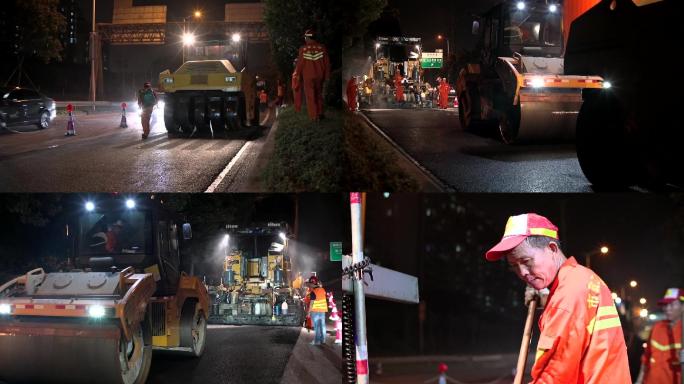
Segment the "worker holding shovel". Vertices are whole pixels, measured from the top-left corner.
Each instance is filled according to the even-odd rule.
[[[540,335],[536,352],[536,360],[531,373],[533,383],[556,383],[631,384],[626,347],[620,321],[608,287],[593,271],[578,264],[574,257],[567,258],[561,250],[557,227],[546,218],[533,213],[509,217],[502,240],[485,254],[487,261],[494,261],[505,258],[512,270],[529,286],[538,291],[548,287],[549,292],[544,309],[539,321]],[[527,354],[525,339],[528,345],[536,300],[530,300],[530,310],[521,354],[522,370],[519,363],[516,383],[521,383],[524,367],[524,358]]]

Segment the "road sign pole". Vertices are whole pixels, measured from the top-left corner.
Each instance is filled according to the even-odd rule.
[[[353,280],[355,300],[356,353],[356,368],[357,384],[365,384],[369,383],[368,355],[367,347],[365,305],[363,278],[363,269],[360,269],[355,275]],[[352,239],[352,258],[354,264],[364,261],[363,249],[362,218],[362,194],[358,192],[350,192]]]

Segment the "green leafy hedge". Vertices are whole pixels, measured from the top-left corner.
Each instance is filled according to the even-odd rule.
[[[327,192],[352,191],[418,191],[418,183],[396,165],[397,160],[395,154],[385,145],[369,134],[357,119],[339,110],[326,110],[326,118],[317,123],[310,122],[305,111],[297,113],[291,108],[285,108],[279,115],[274,152],[264,172],[264,184],[269,191],[306,191]]]

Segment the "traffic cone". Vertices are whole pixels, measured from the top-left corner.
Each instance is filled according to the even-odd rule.
[[[447,384],[447,375],[446,373],[448,369],[448,366],[444,363],[440,363],[438,367],[439,376],[438,379],[438,384]]]
[[[342,342],[342,320],[338,313],[337,309],[335,304],[333,302],[331,317],[330,315],[329,319],[334,322],[335,332],[336,330],[335,344],[341,344]]]
[[[127,124],[126,115],[126,109],[127,105],[124,101],[121,105],[122,109],[122,113],[120,125],[120,128],[128,128]]]
[[[76,135],[75,126],[75,121],[73,113],[74,109],[73,105],[72,104],[68,104],[67,106],[68,118],[65,136],[74,136]]]

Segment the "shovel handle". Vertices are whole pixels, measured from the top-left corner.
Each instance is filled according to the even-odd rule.
[[[528,307],[528,312],[527,316],[522,340],[517,364],[516,373],[513,384],[521,384],[523,379],[526,365],[528,352],[532,334],[532,327],[535,313],[537,306],[537,300],[532,300]]]

